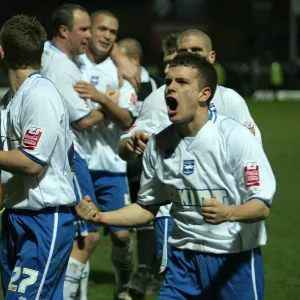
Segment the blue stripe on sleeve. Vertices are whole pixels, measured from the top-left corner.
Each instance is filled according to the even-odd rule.
[[[271,204],[269,202],[262,198],[258,197],[252,197],[247,200],[248,201],[255,199],[262,201],[266,206],[270,208],[271,206]]]
[[[91,112],[89,112],[80,118],[75,120],[71,122],[71,124],[76,123],[90,115],[92,112],[92,110],[89,111]]]
[[[49,163],[40,160],[35,157],[27,152],[23,149],[21,147],[20,151],[26,156],[33,161],[43,166],[47,166],[48,164]]]

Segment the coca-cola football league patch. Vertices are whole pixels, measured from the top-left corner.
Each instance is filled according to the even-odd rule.
[[[244,168],[244,175],[246,187],[248,188],[256,186],[260,186],[260,181],[259,166],[257,162],[248,162]]]
[[[35,149],[38,144],[42,134],[42,128],[32,125],[31,125],[29,129],[26,132],[23,139],[22,146],[20,146],[24,149],[31,150],[35,150]]]

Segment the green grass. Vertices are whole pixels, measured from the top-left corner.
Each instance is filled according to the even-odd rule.
[[[271,214],[267,222],[268,238],[267,245],[263,248],[266,288],[266,300],[293,300],[300,299],[300,251],[299,224],[300,200],[298,192],[298,184],[300,188],[300,123],[299,119],[300,113],[300,103],[294,102],[254,102],[248,101],[249,108],[261,131],[263,138],[263,145],[270,161],[277,181],[277,190],[272,207]],[[110,241],[108,237],[102,237],[100,244],[91,257],[91,270],[89,288],[89,300],[107,300],[112,299],[114,280],[114,276],[110,261]],[[157,298],[155,296],[146,298],[148,300]]]

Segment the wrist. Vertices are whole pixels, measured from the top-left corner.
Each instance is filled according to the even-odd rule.
[[[106,95],[105,95],[102,93],[98,91],[94,100],[96,102],[103,105],[104,104],[107,102],[107,98]]]
[[[238,206],[234,205],[229,205],[231,206],[227,206],[227,218],[226,218],[227,220],[225,221],[233,222],[237,221],[236,215],[236,211]]]
[[[98,213],[95,218],[94,223],[97,225],[101,225],[103,222],[103,213],[102,212],[98,212]]]

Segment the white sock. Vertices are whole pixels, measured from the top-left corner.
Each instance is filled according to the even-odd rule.
[[[68,263],[65,279],[64,284],[64,300],[69,300],[76,299],[80,282],[81,276],[84,269],[85,265],[77,260],[71,257],[70,256]]]
[[[80,286],[80,300],[87,300],[88,281],[89,277],[90,269],[90,264],[88,260],[87,263],[86,262],[85,267],[81,275]]]

